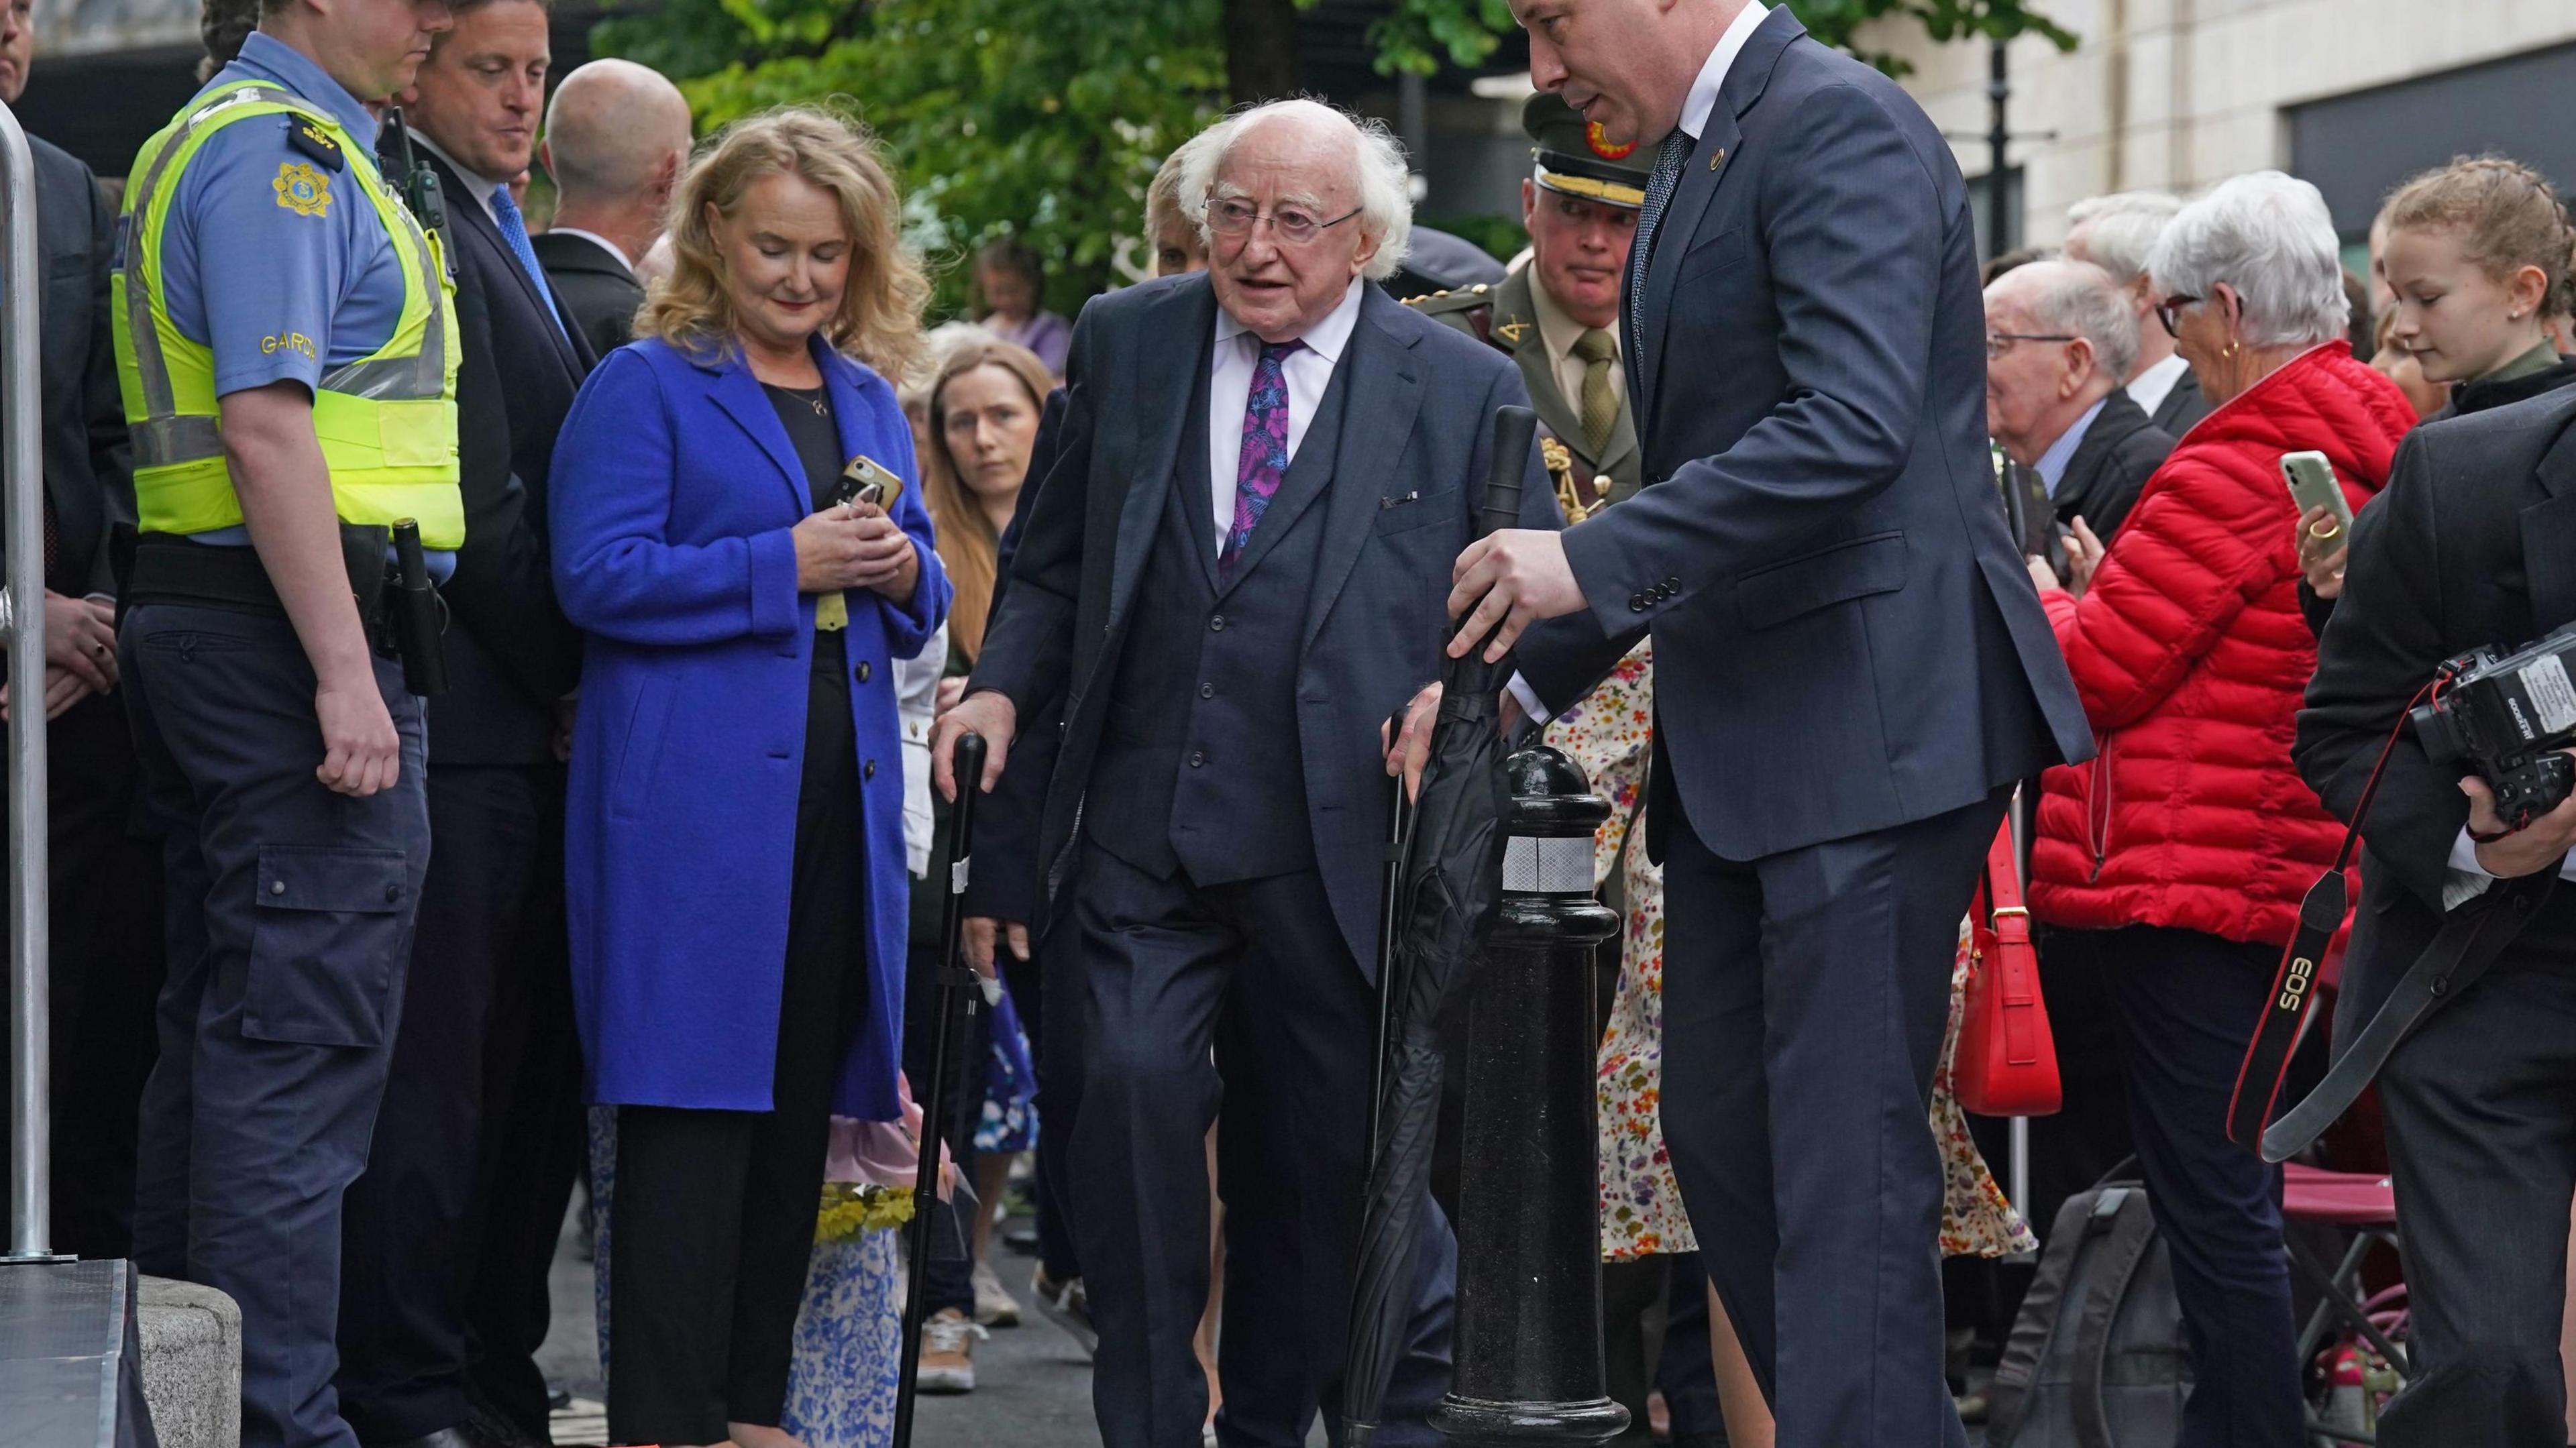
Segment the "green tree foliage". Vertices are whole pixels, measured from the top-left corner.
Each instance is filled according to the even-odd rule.
[[[939,268],[941,310],[955,312],[965,301],[965,257],[986,241],[1017,235],[1050,261],[1049,304],[1068,313],[1087,296],[1140,275],[1147,261],[1139,224],[1146,185],[1168,149],[1219,113],[1228,100],[1227,35],[1276,32],[1240,24],[1244,7],[1280,7],[1282,0],[627,0],[637,8],[610,16],[592,33],[593,50],[648,63],[682,83],[704,133],[742,115],[787,102],[828,102],[867,122],[903,168],[910,236]],[[1506,0],[1394,0],[1369,32],[1380,72],[1426,74],[1484,64],[1514,23]],[[1818,38],[1847,48],[1864,22],[1890,16],[1915,19],[1937,40],[2036,33],[2070,49],[2075,38],[2040,15],[2033,0],[1788,0]],[[1289,56],[1247,66],[1237,56],[1235,73],[1294,73]],[[1893,72],[1892,57],[1866,56]]]

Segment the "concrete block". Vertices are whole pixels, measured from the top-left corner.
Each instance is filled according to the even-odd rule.
[[[241,1319],[237,1305],[224,1293],[210,1287],[144,1276],[137,1306],[145,1393],[162,1448],[237,1448],[240,1443]]]

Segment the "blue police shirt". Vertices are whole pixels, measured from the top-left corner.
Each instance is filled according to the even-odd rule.
[[[327,370],[370,356],[390,339],[399,321],[404,290],[398,252],[350,171],[361,161],[347,157],[336,172],[288,143],[289,116],[277,115],[236,122],[213,135],[189,164],[172,203],[160,253],[165,301],[176,329],[212,349],[215,392],[221,396],[291,378],[314,390]],[[378,126],[365,107],[314,62],[266,33],[253,32],[240,53],[200,94],[201,101],[219,95],[229,83],[255,79],[280,85],[328,114],[371,156]]]

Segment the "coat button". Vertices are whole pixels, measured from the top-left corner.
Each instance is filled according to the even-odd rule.
[[[384,893],[387,903],[398,903],[401,893],[400,886],[388,883]]]
[[[1193,751],[1190,755],[1188,761],[1191,768],[1202,768],[1206,762],[1206,754],[1202,751]]]
[[[1629,606],[1633,612],[1644,612],[1648,605],[1647,598],[1643,593],[1630,595]]]
[[[1199,686],[1198,695],[1201,699],[1211,699],[1215,693],[1212,683],[1204,682]]]
[[[863,769],[863,779],[872,780],[876,771],[877,766],[875,761],[871,759],[865,762]]]
[[[1212,632],[1222,632],[1225,626],[1225,618],[1220,614],[1211,617],[1209,627]]]
[[[1681,581],[1677,576],[1667,577],[1663,585],[1668,589],[1676,591],[1681,587]]]
[[[854,670],[856,681],[863,684],[870,681],[872,670],[871,662],[861,661],[856,665]]]
[[[270,892],[271,896],[283,896],[287,890],[287,885],[281,880],[271,881]]]

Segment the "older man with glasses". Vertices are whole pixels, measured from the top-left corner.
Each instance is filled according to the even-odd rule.
[[[2059,522],[2107,542],[2175,443],[2121,387],[2140,345],[2137,323],[2108,274],[2088,263],[2050,259],[2015,269],[1986,287],[1988,429],[2013,461],[2038,473]]]

